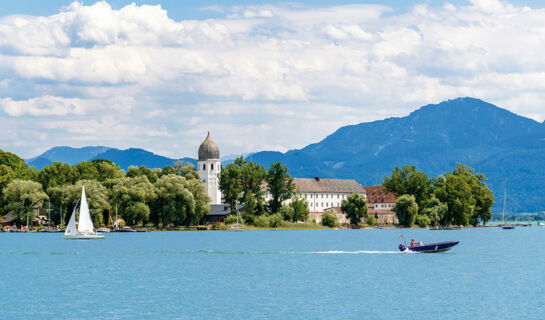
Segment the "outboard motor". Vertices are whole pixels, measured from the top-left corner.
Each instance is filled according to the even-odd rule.
[[[400,244],[399,246],[399,250],[403,252],[404,251],[408,248],[403,244]]]

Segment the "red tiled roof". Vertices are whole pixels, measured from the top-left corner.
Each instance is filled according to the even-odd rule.
[[[362,187],[367,191],[367,199],[368,203],[395,203],[396,199],[395,194],[391,193],[392,192],[385,193],[382,186],[378,185],[379,186],[366,186]]]

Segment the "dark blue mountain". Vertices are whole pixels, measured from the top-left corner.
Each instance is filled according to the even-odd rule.
[[[39,170],[55,161],[64,162],[74,165],[82,161],[90,161],[96,159],[107,159],[112,161],[119,165],[122,169],[127,170],[130,165],[139,166],[143,165],[149,168],[161,168],[168,165],[173,165],[176,161],[181,160],[196,165],[196,159],[191,158],[173,159],[158,155],[145,150],[132,148],[124,150],[106,147],[85,147],[81,148],[61,147],[55,147],[34,158],[26,160],[27,164],[35,166]]]
[[[36,168],[40,169],[54,161],[65,162],[73,165],[85,160],[91,159],[98,154],[100,154],[110,149],[110,148],[102,146],[92,146],[79,148],[75,148],[63,146],[58,146],[50,149],[37,157],[26,160],[27,163],[32,166],[33,164]]]
[[[385,175],[390,175],[393,168],[407,164],[414,165],[433,176],[452,170],[458,162],[466,164],[488,177],[488,184],[497,198],[496,208],[503,205],[503,190],[507,185],[508,191],[507,210],[514,212],[535,212],[545,210],[545,203],[541,200],[545,190],[545,125],[535,121],[515,114],[480,100],[471,98],[460,98],[436,104],[424,106],[405,117],[388,119],[343,127],[319,142],[298,150],[292,150],[285,153],[271,152],[259,152],[252,155],[252,159],[267,167],[273,162],[281,161],[288,167],[291,174],[296,177],[353,178],[364,185],[381,184]]]
[[[172,166],[176,161],[181,160],[190,162],[196,165],[196,160],[191,158],[173,159],[158,155],[142,149],[130,148],[125,150],[113,149],[113,148],[91,158],[90,160],[97,159],[107,159],[112,161],[117,164],[126,171],[129,166],[139,166],[143,165],[149,168],[161,168],[167,166]]]

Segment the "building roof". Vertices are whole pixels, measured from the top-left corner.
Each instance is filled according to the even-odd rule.
[[[210,138],[210,132],[208,132],[208,134],[206,138],[200,146],[198,152],[198,161],[215,160],[219,160],[220,158],[220,153],[219,148],[215,142]]]
[[[364,188],[357,182],[353,179],[322,179],[318,177],[313,178],[294,178],[294,182],[297,188],[303,193],[356,193],[365,194],[366,192]]]
[[[226,216],[230,214],[231,214],[231,209],[229,204],[210,204],[210,212],[206,215],[211,216]],[[242,204],[237,204],[237,210],[240,211],[244,208]]]
[[[368,203],[395,203],[396,199],[396,195],[390,192],[385,193],[382,186],[378,185],[379,186],[366,186],[362,187],[367,191],[367,197]]]

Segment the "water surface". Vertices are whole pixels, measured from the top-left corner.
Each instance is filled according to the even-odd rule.
[[[446,231],[412,230],[310,230],[288,231],[110,233],[105,240],[81,241],[64,241],[60,234],[28,234],[0,233],[0,319],[69,319],[224,319],[228,318],[289,319],[542,319],[545,311],[545,228],[533,227],[512,229],[487,228]],[[461,240],[460,244],[449,252],[437,254],[402,254],[397,251],[400,233],[423,242]]]

